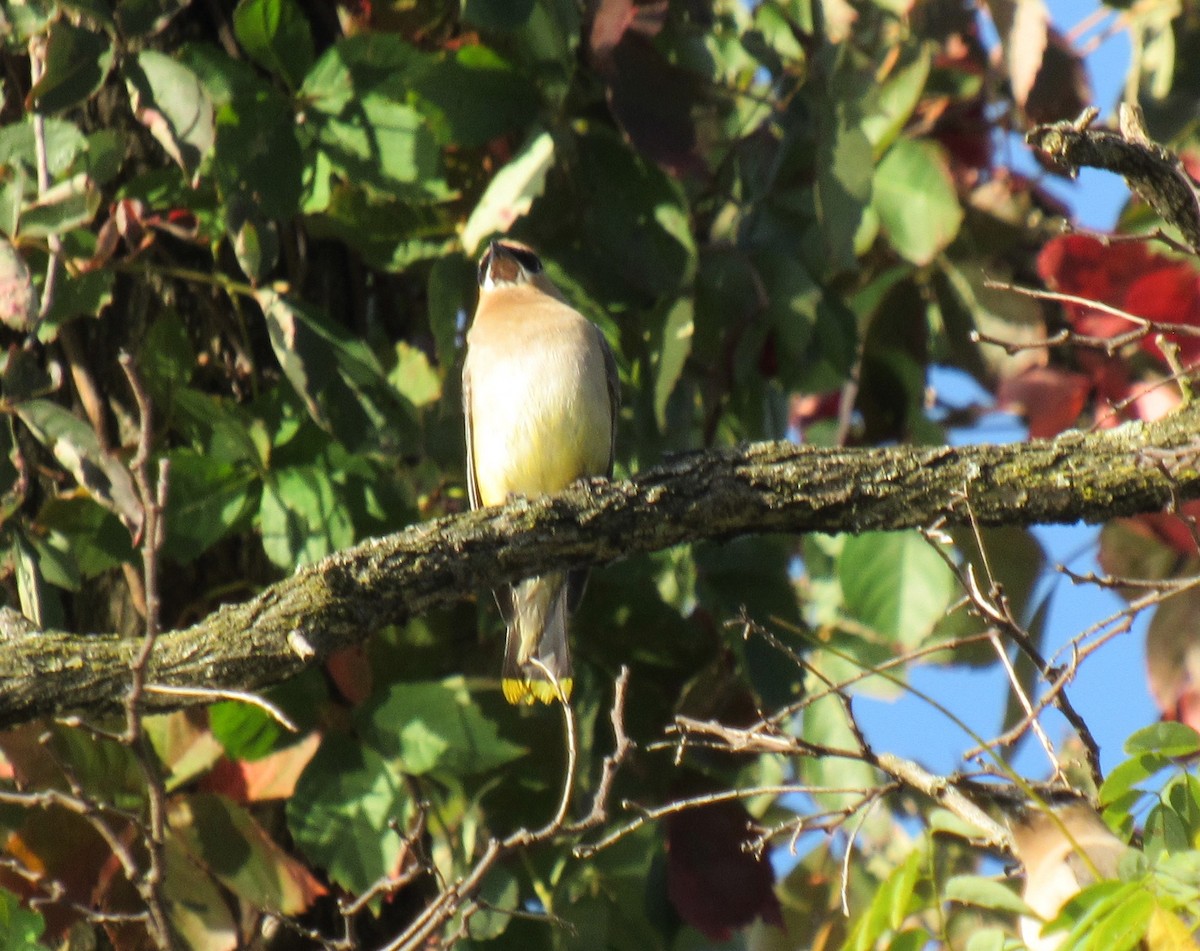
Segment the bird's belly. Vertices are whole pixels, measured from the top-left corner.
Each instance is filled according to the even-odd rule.
[[[474,375],[472,396],[474,465],[480,500],[484,505],[501,504],[512,495],[536,495],[557,492],[583,476],[606,474],[611,444],[611,413],[606,381],[599,367],[580,368],[572,361],[556,358],[554,353],[528,353],[521,359],[511,361],[501,372]]]

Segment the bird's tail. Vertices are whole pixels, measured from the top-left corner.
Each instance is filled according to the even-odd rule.
[[[526,580],[514,586],[511,592],[511,613],[508,624],[502,686],[505,698],[512,704],[550,703],[556,699],[569,700],[573,686],[572,669],[567,638],[568,588],[565,574],[553,573]]]

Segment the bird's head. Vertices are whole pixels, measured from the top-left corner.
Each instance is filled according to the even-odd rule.
[[[485,292],[507,287],[534,285],[543,289],[548,282],[543,273],[543,265],[537,254],[530,248],[522,243],[506,239],[498,239],[490,242],[480,259],[478,267],[478,283],[480,290]]]

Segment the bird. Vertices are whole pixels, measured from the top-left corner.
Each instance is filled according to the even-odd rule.
[[[1042,936],[1043,923],[1057,917],[1064,904],[1082,889],[1101,878],[1116,878],[1120,859],[1131,848],[1112,833],[1096,811],[1086,802],[1074,801],[1066,804],[1040,807],[1030,806],[1011,822],[1014,852],[1026,872],[1022,898],[1040,916],[1040,920],[1024,916],[1019,920],[1022,938],[1031,951],[1053,951],[1063,944],[1066,934]]]
[[[462,380],[468,491],[471,508],[503,504],[515,497],[534,497],[561,491],[581,478],[612,477],[620,386],[614,355],[600,329],[572,307],[544,273],[542,262],[530,247],[512,239],[491,240],[478,262],[478,303],[468,334]],[[586,585],[587,568],[548,572],[496,590],[495,597],[507,626],[501,690],[511,704],[568,702],[574,684],[567,632],[568,617],[578,607]]]

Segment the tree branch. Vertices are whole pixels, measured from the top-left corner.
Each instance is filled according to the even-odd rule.
[[[161,634],[149,664],[143,704],[148,709],[173,709],[202,700],[152,686],[253,690],[283,680],[375,630],[472,596],[479,591],[556,567],[603,563],[692,541],[761,533],[859,532],[969,523],[971,511],[981,525],[1097,521],[1161,509],[1174,500],[1200,496],[1196,434],[1200,429],[1200,406],[1190,405],[1166,420],[1089,434],[1072,432],[1051,440],[1006,445],[824,449],[777,442],[681,455],[623,482],[579,484],[560,494],[442,518],[356,546],[300,571],[243,604],[224,606],[191,628]],[[0,727],[67,710],[97,714],[120,710],[139,639],[38,630],[15,611],[0,610]]]

